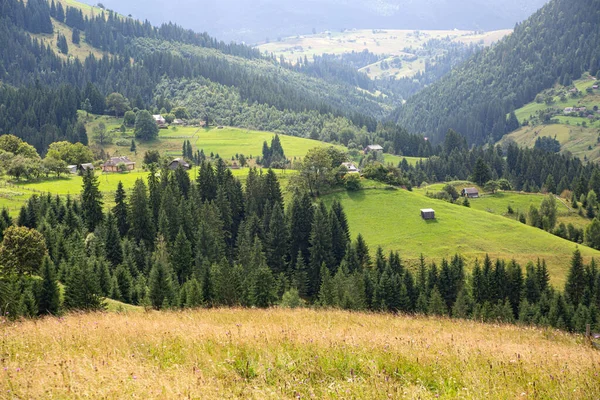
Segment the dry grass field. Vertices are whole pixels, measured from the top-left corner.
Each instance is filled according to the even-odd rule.
[[[580,337],[547,330],[418,317],[352,313],[338,311],[217,309],[185,312],[144,312],[88,314],[0,325],[0,398],[29,399],[128,398],[151,399],[247,398],[256,399],[357,398],[380,399],[396,398],[533,399],[594,399],[600,392],[600,353],[587,346]]]

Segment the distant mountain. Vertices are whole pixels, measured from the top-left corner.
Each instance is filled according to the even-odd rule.
[[[471,143],[479,144],[498,141],[504,134],[518,128],[519,123],[512,111],[535,99],[538,93],[558,83],[569,85],[587,71],[594,76],[600,68],[600,0],[553,0],[515,29],[514,33],[490,48],[483,50],[439,81],[413,97],[393,115],[393,119],[412,131],[422,133],[438,143],[443,139],[448,129],[453,129],[465,135]]]
[[[244,41],[248,43],[257,43],[269,38],[273,40],[279,37],[310,33],[314,29],[318,31],[355,28],[438,29],[468,29],[493,30],[513,27],[516,23],[525,19],[548,1],[546,0],[367,0],[263,0],[258,1],[234,0],[177,0],[173,1],[159,0],[102,0],[105,6],[125,14],[131,14],[136,18],[147,19],[155,24],[171,21],[176,21],[186,27],[199,31],[206,31],[226,41]]]

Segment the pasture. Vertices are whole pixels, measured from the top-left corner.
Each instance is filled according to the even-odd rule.
[[[385,55],[388,63],[397,58],[401,61],[401,66],[394,66],[383,68],[380,61],[360,69],[373,78],[381,78],[394,76],[398,78],[413,76],[424,69],[426,57],[416,55],[417,51],[423,48],[425,43],[433,39],[446,39],[467,44],[476,43],[481,43],[487,46],[499,40],[513,31],[504,30],[481,33],[472,31],[450,30],[400,30],[374,29],[372,30],[352,30],[341,32],[327,32],[309,35],[284,38],[280,41],[263,44],[257,47],[263,52],[274,53],[278,57],[282,55],[290,62],[295,63],[297,59],[306,57],[310,60],[325,53],[338,55],[346,53],[368,51],[378,55]]]
[[[448,258],[456,254],[462,254],[469,262],[470,266],[475,259],[482,260],[488,253],[492,258],[515,259],[523,266],[530,261],[536,261],[539,257],[547,261],[553,284],[562,287],[568,270],[570,257],[578,245],[538,229],[523,224],[515,220],[480,209],[494,207],[491,203],[470,208],[427,197],[421,194],[402,190],[368,190],[359,192],[346,192],[325,196],[326,201],[340,200],[347,214],[351,233],[354,238],[361,232],[373,253],[378,245],[386,252],[392,250],[399,251],[401,256],[408,264],[416,265],[421,254],[429,259],[438,261],[442,258]],[[433,208],[436,212],[436,219],[432,221],[421,220],[420,209]],[[600,252],[579,244],[581,251],[587,261],[593,257],[600,258]],[[497,199],[498,211],[505,207],[503,199]]]
[[[152,399],[185,398],[219,399],[226,398],[268,399],[329,398],[377,399],[404,398],[437,399],[457,398],[468,399],[551,398],[590,399],[600,393],[600,353],[584,344],[581,337],[547,329],[518,327],[513,325],[487,325],[469,321],[430,318],[301,309],[289,310],[273,308],[267,310],[245,309],[208,309],[179,312],[134,312],[78,314],[0,325],[3,358],[0,362],[0,398],[135,398]]]

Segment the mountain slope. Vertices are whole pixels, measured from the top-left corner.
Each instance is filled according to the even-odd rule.
[[[105,0],[105,5],[136,17],[159,23],[175,20],[187,27],[208,32],[224,39],[255,43],[284,36],[307,34],[313,31],[335,30],[356,28],[361,29],[385,28],[390,29],[445,29],[490,30],[512,28],[516,22],[524,20],[547,1],[535,0],[524,2],[513,0],[431,0],[425,1],[403,0],[279,0],[264,0],[259,3],[237,0],[207,1],[181,0],[173,10],[164,0]]]
[[[411,131],[424,133],[438,143],[450,127],[465,135],[471,143],[483,143],[491,139],[496,142],[506,133],[515,129],[515,119],[506,119],[507,114],[534,99],[536,94],[560,81],[567,84],[573,79],[579,78],[584,71],[589,71],[594,76],[600,67],[598,53],[600,46],[600,0],[553,0],[526,21],[516,27],[514,33],[490,48],[479,53],[437,83],[412,98],[393,114],[393,118],[403,124]]]

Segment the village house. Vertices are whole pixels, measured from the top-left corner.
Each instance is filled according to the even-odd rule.
[[[233,161],[228,167],[230,169],[236,170],[240,169],[240,166],[236,163],[238,162]]]
[[[176,158],[170,162],[168,166],[170,170],[175,170],[181,167],[184,169],[188,170],[191,168],[190,164],[185,161],[184,159],[180,158]]]
[[[564,114],[570,114],[570,113],[574,112],[574,108],[572,107],[568,107],[564,109]]]
[[[593,84],[592,89],[596,90],[600,87],[598,85],[594,85]]]
[[[383,147],[379,145],[369,145],[364,149],[364,153],[367,154],[371,152],[381,152],[383,151]]]
[[[84,172],[88,170],[92,170],[93,171],[95,169],[92,163],[85,163],[77,166],[77,170],[80,172]]]
[[[342,163],[341,166],[345,167],[347,171],[347,173],[360,173],[359,167],[358,169],[355,164],[351,162],[344,162],[346,163]]]
[[[102,165],[102,172],[115,172],[132,171],[135,167],[135,162],[132,162],[128,157],[123,156],[119,157],[113,157]]]
[[[472,187],[470,188],[466,188],[462,189],[461,194],[461,196],[471,198],[479,198],[479,193],[477,189]]]
[[[166,121],[163,116],[159,114],[160,115],[153,115],[153,117],[158,126],[164,126],[166,125]]]

